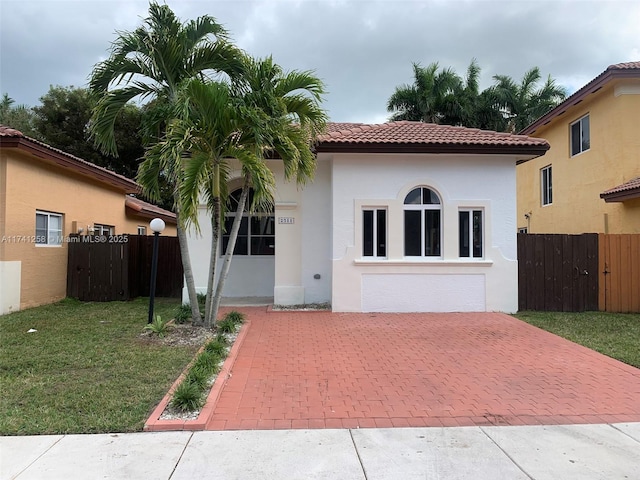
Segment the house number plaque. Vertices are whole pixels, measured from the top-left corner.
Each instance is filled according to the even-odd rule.
[[[294,217],[278,217],[278,223],[281,224],[294,224]]]

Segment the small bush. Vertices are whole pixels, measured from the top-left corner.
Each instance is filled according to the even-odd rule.
[[[201,388],[195,383],[184,381],[176,388],[172,398],[171,405],[175,408],[182,411],[193,411],[199,409],[203,404],[203,389]]]
[[[212,353],[221,357],[226,353],[226,338],[223,337],[225,342],[221,342],[217,339],[211,342],[205,347],[205,351]]]
[[[191,308],[188,303],[183,303],[178,307],[177,312],[175,316],[176,323],[181,324],[187,323],[191,320],[192,316]]]
[[[245,316],[243,313],[236,311],[231,311],[225,316],[225,320],[228,320],[232,322],[236,325],[240,325],[244,322]]]
[[[217,330],[221,333],[234,333],[236,329],[236,324],[231,320],[229,320],[225,318],[217,323]]]
[[[210,371],[214,371],[220,361],[220,356],[214,353],[209,352],[205,349],[197,358],[194,364],[193,368],[201,368]]]
[[[159,314],[151,323],[145,326],[145,330],[148,330],[159,337],[165,337],[169,330],[170,326],[170,321],[163,321]]]
[[[184,383],[191,383],[196,385],[200,390],[204,390],[208,386],[208,382],[214,372],[209,372],[206,368],[193,366],[185,378]]]

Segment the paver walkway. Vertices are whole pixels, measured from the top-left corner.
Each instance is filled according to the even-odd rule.
[[[538,329],[507,315],[497,313],[405,314],[346,314],[326,312],[273,312],[263,308],[243,308],[250,320],[249,328],[228,380],[207,423],[207,430],[497,425],[640,422],[640,370]]]

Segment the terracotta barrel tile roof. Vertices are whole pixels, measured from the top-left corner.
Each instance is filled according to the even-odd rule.
[[[23,133],[16,129],[14,129],[10,127],[2,125],[0,125],[0,136],[3,137],[25,137]]]
[[[418,122],[398,121],[382,124],[369,125],[363,124],[351,124],[346,128],[336,129],[335,127],[318,139],[322,143],[383,143],[430,144],[449,145],[453,144],[472,145],[538,145],[542,146],[547,145],[546,140],[519,135],[469,128]],[[336,124],[340,126],[345,124]]]
[[[125,200],[125,207],[141,217],[152,218],[159,217],[169,223],[176,224],[176,214],[170,211],[161,208],[157,206],[134,197],[127,196]]]
[[[600,194],[600,197],[604,199],[607,202],[615,202],[629,200],[636,198],[640,198],[640,177],[636,177],[636,178],[612,188]]]
[[[381,124],[340,123],[328,125],[327,133],[318,137],[317,152],[422,153],[451,153],[496,154],[543,155],[549,148],[547,141],[543,139],[478,129],[409,121],[399,121]]]
[[[621,69],[640,69],[640,61],[635,61],[634,62],[630,62],[620,63],[611,65],[606,69],[608,70]]]

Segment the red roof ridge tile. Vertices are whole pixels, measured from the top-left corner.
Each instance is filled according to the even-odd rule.
[[[9,137],[20,137],[25,138],[25,135],[20,131],[11,127],[3,125],[0,125],[0,136]]]

